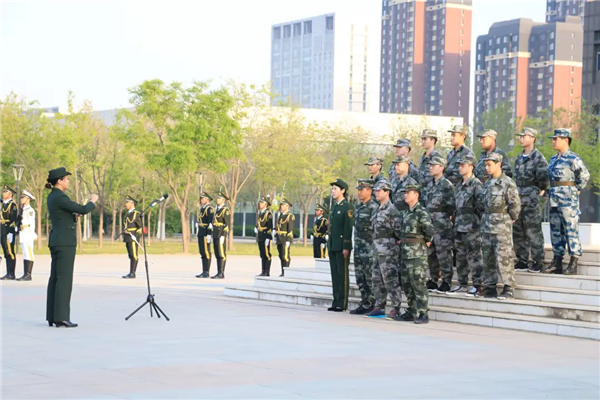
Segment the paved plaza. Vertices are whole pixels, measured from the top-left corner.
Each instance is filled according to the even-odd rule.
[[[148,306],[126,322],[124,318],[146,299],[145,272],[139,271],[137,280],[122,280],[121,276],[128,272],[127,257],[119,256],[77,256],[72,303],[72,321],[80,325],[74,329],[49,328],[45,320],[45,293],[50,261],[49,256],[38,256],[32,282],[0,282],[2,330],[2,399],[293,399],[297,398],[350,399],[600,399],[600,343],[595,341],[431,321],[425,326],[352,316],[347,313],[331,313],[319,308],[236,300],[222,296],[223,287],[230,283],[250,284],[260,265],[257,257],[229,257],[225,280],[195,279],[201,269],[199,256],[153,256],[150,266],[153,289],[158,303],[172,321],[150,317]],[[313,259],[292,257],[292,265],[310,267]],[[272,273],[279,274],[279,262],[274,260]]]

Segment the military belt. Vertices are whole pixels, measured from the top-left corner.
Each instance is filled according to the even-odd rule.
[[[326,236],[324,235],[326,234],[319,233],[313,233],[313,236],[318,238]]]
[[[421,238],[405,238],[400,240],[402,241],[400,242],[405,243],[426,243],[425,239]]]
[[[492,208],[487,211],[488,214],[502,214],[507,213],[507,210],[504,208]]]
[[[468,214],[475,214],[476,212],[475,208],[471,207],[462,207],[464,208],[457,209],[457,214],[463,215]]]
[[[208,227],[209,224],[201,223],[200,222],[199,227]]]
[[[557,181],[551,181],[550,184],[551,187],[568,186],[575,186],[575,182],[571,181],[563,181],[565,182]]]
[[[212,225],[217,227],[224,226],[224,223],[220,223],[216,222]]]
[[[394,237],[394,236],[393,232],[380,232],[374,235],[375,240],[376,239],[393,239]]]

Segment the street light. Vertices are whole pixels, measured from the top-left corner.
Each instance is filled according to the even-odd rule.
[[[16,183],[16,193],[17,191],[16,199],[17,211],[18,209],[17,225],[15,231],[14,239],[15,243],[15,251],[18,251],[18,242],[17,238],[19,233],[19,226],[18,226],[20,219],[21,214],[20,193],[20,181],[22,177],[24,169],[24,165],[14,164],[12,167],[14,176]]]

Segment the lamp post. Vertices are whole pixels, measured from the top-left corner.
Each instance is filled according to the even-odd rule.
[[[14,164],[12,167],[14,176],[16,183],[16,203],[18,212],[17,215],[17,225],[15,228],[15,233],[14,237],[15,245],[15,252],[19,252],[18,246],[18,242],[17,238],[19,234],[19,228],[21,216],[20,192],[20,181],[22,177],[24,170],[24,165]]]

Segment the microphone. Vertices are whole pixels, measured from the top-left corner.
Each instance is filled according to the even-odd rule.
[[[158,204],[164,201],[169,196],[166,192],[161,198],[157,199],[156,199],[151,203],[150,207],[153,207]]]

